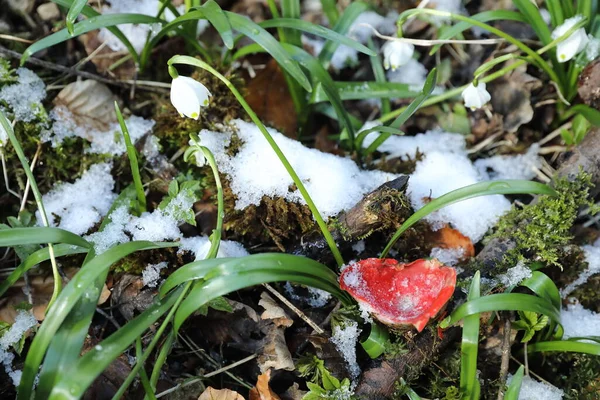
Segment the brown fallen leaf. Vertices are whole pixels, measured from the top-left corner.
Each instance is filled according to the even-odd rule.
[[[128,54],[127,52],[115,52],[107,46],[104,47],[98,51],[98,48],[104,43],[98,37],[100,31],[93,31],[79,36],[78,38],[84,46],[86,52],[88,56],[94,53],[94,56],[89,60],[95,65],[98,72],[102,74],[109,73],[119,79],[132,79],[135,77],[136,69],[135,63],[130,59],[115,68],[110,69],[115,63],[120,60]]]
[[[265,335],[260,353],[257,360],[261,372],[269,371],[271,368],[276,369],[294,370],[295,368],[292,357],[287,345],[285,337],[285,329],[293,324],[293,320],[289,318],[285,311],[284,311],[267,292],[262,292],[259,303],[265,310],[261,316],[261,320],[271,321],[262,327],[262,331]]]
[[[462,254],[461,261],[474,257],[475,253],[474,245],[470,239],[462,234],[461,232],[448,226],[446,226],[438,230],[430,233],[426,240],[430,242],[432,246],[444,249],[462,249]]]
[[[95,130],[106,131],[113,123],[117,122],[114,103],[117,99],[106,85],[94,80],[81,80],[69,84],[59,92],[53,102],[54,103],[56,112],[66,112],[67,109],[71,117],[78,126],[85,126]]]
[[[218,390],[211,387],[208,387],[200,396],[197,400],[246,400],[240,394],[234,391],[227,389],[222,389]]]
[[[255,387],[250,390],[249,395],[249,400],[280,400],[280,397],[272,391],[269,385],[271,371],[267,370],[266,372],[258,376],[257,382]]]
[[[35,318],[39,321],[44,320],[46,310],[54,289],[54,280],[52,276],[34,276],[30,278],[28,287],[33,305],[32,312]],[[26,285],[24,279],[20,279],[12,286],[10,290],[0,301],[0,320],[12,324],[18,312],[17,309],[19,304],[29,303],[29,299],[24,290]],[[105,303],[112,293],[105,284],[103,286],[101,294],[98,301],[98,305]],[[80,270],[77,268],[66,268],[64,272],[67,278],[63,284],[65,284]]]
[[[283,72],[274,59],[270,60],[264,69],[258,72],[256,76],[248,82],[245,99],[263,122],[276,128],[289,137],[295,139],[297,124],[297,117],[294,106]]]

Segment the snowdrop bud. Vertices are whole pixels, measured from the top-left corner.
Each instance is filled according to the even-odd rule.
[[[181,115],[198,120],[201,107],[208,105],[209,98],[211,94],[205,86],[199,82],[189,77],[179,76],[173,79],[171,87],[170,98],[173,105],[180,114]]]
[[[556,46],[556,50],[558,61],[562,63],[571,60],[576,55],[585,49],[589,40],[584,28],[579,28],[568,37]],[[565,22],[553,30],[552,35],[552,39],[556,39],[567,33],[572,27],[583,19],[582,15],[578,15],[563,21]]]
[[[399,67],[404,65],[408,63],[412,57],[414,52],[414,47],[412,44],[400,41],[389,41],[384,45],[382,49],[384,57],[384,69],[390,69],[395,70]]]
[[[491,100],[491,96],[486,89],[486,84],[480,81],[476,87],[472,82],[462,93],[462,96],[466,107],[468,107],[474,110],[480,108],[485,104]]]

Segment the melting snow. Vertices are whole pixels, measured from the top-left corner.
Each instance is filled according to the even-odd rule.
[[[588,268],[579,274],[576,280],[572,282],[560,291],[562,297],[565,298],[582,284],[586,283],[589,278],[594,275],[600,273],[600,238],[592,245],[583,246],[586,261],[588,264]]]
[[[480,174],[488,180],[513,179],[520,179],[529,180],[536,176],[535,170],[541,168],[541,159],[538,157],[539,145],[533,144],[525,154],[512,156],[495,156],[488,158],[481,158],[475,161],[475,166],[478,170]]]
[[[515,286],[524,280],[532,276],[532,271],[528,267],[521,263],[518,263],[515,267],[509,268],[506,273],[498,276],[498,278],[503,285],[507,287]]]
[[[160,278],[160,271],[168,266],[166,262],[161,262],[156,264],[148,264],[146,268],[142,272],[142,279],[143,285],[152,288],[156,287],[158,285]]]
[[[316,308],[325,306],[331,298],[331,294],[323,290],[307,286],[308,294],[307,296],[302,296],[297,294],[296,291],[289,281],[284,286],[286,292],[288,296],[294,300],[302,302]]]
[[[464,255],[464,248],[452,248],[448,249],[435,247],[431,251],[430,257],[435,258],[441,262],[441,263],[446,265],[453,266],[457,265],[461,260]]]
[[[67,230],[79,235],[84,234],[97,223],[108,211],[116,196],[112,191],[114,184],[114,180],[111,174],[111,164],[102,163],[93,165],[79,179],[72,183],[66,183],[60,184],[44,195],[42,199],[50,225]],[[38,225],[42,225],[42,221],[38,210],[36,214]]]
[[[582,305],[577,302],[567,305],[566,309],[561,310],[561,320],[564,330],[564,339],[576,337],[600,336],[600,314],[586,309]]]
[[[238,130],[238,137],[244,142],[235,158],[226,153],[232,133],[223,133],[204,130],[200,132],[202,144],[210,149],[215,156],[220,171],[229,177],[231,189],[237,198],[236,209],[243,209],[251,204],[258,205],[263,196],[279,196],[288,200],[305,204],[298,190],[291,190],[293,181],[257,127],[253,124],[236,119],[234,123]],[[269,131],[301,179],[323,217],[334,216],[343,210],[350,208],[366,194],[387,181],[394,179],[395,175],[377,171],[363,171],[351,160],[304,147],[301,143],[286,137],[273,129]]]
[[[42,141],[47,142],[51,142],[53,147],[58,146],[65,138],[74,136],[83,138],[87,140],[91,143],[91,147],[85,151],[89,153],[120,155],[126,152],[126,148],[120,126],[118,122],[111,124],[107,131],[102,131],[91,128],[84,124],[78,125],[74,116],[65,106],[57,106],[50,113],[53,123],[52,130],[47,134],[41,137]],[[132,115],[124,121],[128,129],[132,143],[134,143],[143,136],[152,130],[155,123],[153,120],[147,120],[141,117]]]
[[[32,71],[26,68],[18,68],[16,72],[18,79],[17,83],[5,85],[0,91],[0,99],[7,104],[14,114],[14,118],[19,121],[29,122],[35,119],[45,112],[41,103],[46,96],[45,85],[41,79]]]
[[[37,322],[33,315],[27,312],[21,310],[16,316],[14,324],[8,329],[0,339],[0,361],[3,365],[6,372],[12,380],[15,387],[19,385],[22,373],[21,371],[13,369],[12,364],[14,358],[14,354],[8,351],[9,348],[19,342],[27,330],[35,326]]]
[[[335,326],[333,330],[333,335],[330,340],[335,345],[339,352],[344,358],[348,364],[349,373],[352,379],[356,379],[360,374],[360,368],[357,362],[356,353],[356,346],[361,330],[358,326],[358,323],[354,321],[347,321],[345,328],[340,328],[339,326]]]
[[[197,236],[196,237],[186,238],[182,238],[180,241],[180,249],[189,251],[195,253],[195,260],[204,260],[208,254],[211,244],[208,236]],[[241,257],[249,255],[249,253],[241,243],[235,241],[225,240],[221,240],[216,258]]]
[[[524,376],[519,394],[518,400],[560,400],[563,398],[564,392],[548,383],[538,382],[528,376]],[[507,381],[507,385],[511,382],[513,377],[510,374]]]

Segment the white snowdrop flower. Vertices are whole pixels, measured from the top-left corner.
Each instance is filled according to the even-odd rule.
[[[571,60],[576,55],[585,49],[589,40],[584,28],[579,28],[568,37],[556,46],[556,50],[558,61],[562,63]],[[567,33],[572,27],[583,19],[583,16],[578,15],[563,21],[565,22],[553,30],[552,35],[552,39],[556,39]]]
[[[462,93],[462,96],[466,107],[468,107],[474,110],[480,108],[485,104],[491,100],[491,96],[486,89],[486,84],[482,82],[479,82],[476,88],[472,82]]]
[[[189,77],[179,76],[173,79],[171,87],[170,98],[173,105],[181,115],[198,120],[201,107],[208,105],[209,98],[211,94],[205,86],[199,82]]]
[[[413,55],[414,51],[414,47],[412,44],[400,41],[389,41],[384,45],[382,49],[384,57],[384,69],[392,69],[393,71],[402,66],[408,63],[411,59]]]

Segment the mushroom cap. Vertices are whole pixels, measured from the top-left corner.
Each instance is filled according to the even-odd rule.
[[[350,293],[358,302],[362,308],[367,310],[373,317],[385,324],[396,327],[412,325],[420,332],[443,308],[454,293],[456,282],[456,270],[441,263],[435,259],[420,259],[408,264],[401,264],[395,259],[368,258],[351,264],[344,269],[340,277],[340,287]]]

